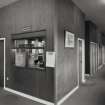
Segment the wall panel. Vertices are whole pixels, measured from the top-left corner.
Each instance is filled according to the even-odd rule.
[[[77,76],[77,38],[84,38],[84,16],[82,12],[75,6],[71,0],[58,0],[56,1],[57,21],[57,36],[55,36],[56,38],[56,58],[57,56],[56,61],[56,101],[60,100],[63,97],[69,92],[76,87],[78,83]],[[65,30],[69,31],[75,34],[75,47],[73,48],[65,48],[64,44],[65,40]]]
[[[13,65],[11,65],[11,35],[16,34],[14,33],[19,33],[23,32],[24,27],[30,26],[30,30],[28,31],[35,31],[46,30],[47,46],[47,51],[52,51],[54,50],[53,39],[53,16],[52,16],[54,12],[54,1],[52,0],[21,0],[17,2],[0,9],[0,31],[2,34],[1,38],[2,37],[6,37],[6,61],[6,77],[10,78],[8,79],[10,80],[6,80],[6,86],[13,89],[30,95],[40,98],[53,102],[54,102],[54,68],[46,68],[46,70],[42,71],[38,70],[34,70],[18,68],[13,67]]]

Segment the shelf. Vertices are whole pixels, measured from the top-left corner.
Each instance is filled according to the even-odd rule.
[[[35,38],[45,38],[47,33],[47,31],[45,30],[38,30],[40,31],[27,32],[22,33],[12,34],[12,39],[14,40],[25,39],[29,39],[32,38],[30,39]]]
[[[43,67],[28,67],[26,68],[32,69],[36,69],[45,70],[45,68]]]
[[[14,47],[11,49],[44,49],[44,47]]]
[[[45,70],[45,67],[25,67],[27,66],[23,67],[14,65],[14,67],[18,68],[31,69],[36,69]]]

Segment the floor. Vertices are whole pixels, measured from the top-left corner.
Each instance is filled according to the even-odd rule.
[[[80,87],[70,98],[65,101],[62,105],[105,105],[105,67],[104,67],[99,71],[92,77],[87,80],[87,83],[81,86]]]
[[[94,76],[94,77],[88,79],[87,83],[81,86],[80,87],[74,94],[65,101],[62,105],[105,105],[105,67],[103,67],[102,70],[98,71]],[[39,103],[38,103],[27,99],[13,94],[5,91],[1,88],[0,89],[0,105],[44,105]]]
[[[23,97],[18,96],[6,91],[4,91],[1,87],[0,90],[0,105],[44,105],[30,100]]]

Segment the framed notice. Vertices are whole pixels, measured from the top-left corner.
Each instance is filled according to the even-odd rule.
[[[75,46],[75,35],[72,33],[68,31],[66,31],[65,34],[65,47],[68,48],[74,48]]]
[[[55,52],[46,52],[46,67],[55,67]]]
[[[16,53],[15,56],[15,65],[21,67],[25,67],[25,65],[26,59],[24,58],[26,58],[25,53]]]

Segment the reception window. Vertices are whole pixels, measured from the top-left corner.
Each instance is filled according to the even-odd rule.
[[[25,37],[24,39],[24,37],[12,39],[12,46],[13,44],[11,51],[12,49],[12,62],[14,66],[19,67],[35,68],[39,68],[41,69],[45,68],[45,61],[46,45],[46,40],[45,36],[38,36],[34,37],[36,36],[32,37],[31,36],[29,37]]]

